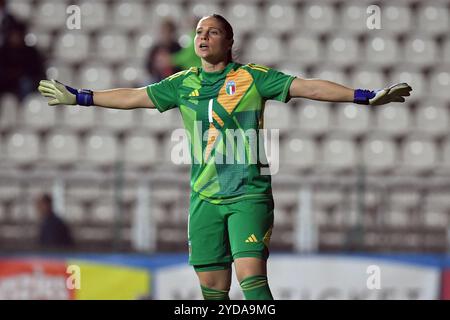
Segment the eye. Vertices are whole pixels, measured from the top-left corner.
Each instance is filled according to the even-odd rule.
[[[210,33],[214,35],[218,35],[218,31],[214,30],[213,29]]]

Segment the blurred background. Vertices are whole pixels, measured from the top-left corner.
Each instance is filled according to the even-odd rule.
[[[193,53],[192,40],[197,18],[213,13],[223,14],[234,27],[236,62],[263,64],[297,76],[330,80],[355,88],[375,89],[405,81],[414,89],[406,103],[376,107],[297,100],[284,104],[268,101],[265,116],[266,128],[279,130],[279,143],[269,159],[281,168],[272,176],[275,202],[275,225],[272,237],[269,267],[275,299],[318,299],[322,298],[425,299],[450,298],[449,252],[450,243],[450,1],[338,1],[263,0],[233,1],[148,0],[120,1],[0,0],[0,298],[139,298],[172,299],[201,297],[194,273],[187,265],[187,223],[189,199],[189,165],[172,163],[174,130],[183,126],[177,109],[161,114],[155,110],[124,111],[79,107],[49,107],[36,90],[39,79],[52,78],[78,88],[101,89],[145,86],[200,62]],[[20,281],[27,273],[31,278],[56,276],[65,279],[68,260],[85,265],[86,274],[111,274],[114,283],[86,282],[85,289],[65,291],[64,284],[52,291],[42,289],[38,295]],[[370,290],[366,284],[368,265],[380,266],[382,289]],[[119,279],[138,288],[123,296],[113,289]],[[300,274],[297,284],[282,278],[286,272]],[[379,21],[379,28],[371,29],[369,21]],[[241,297],[235,285],[231,297]],[[185,280],[183,289],[176,285]],[[383,292],[383,282],[390,291]]]

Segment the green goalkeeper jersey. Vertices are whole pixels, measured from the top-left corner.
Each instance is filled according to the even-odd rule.
[[[192,165],[191,170],[191,186],[192,194],[213,203],[230,203],[241,199],[272,196],[271,179],[265,154],[262,131],[265,100],[288,101],[290,85],[294,77],[264,66],[252,64],[242,65],[231,61],[222,72],[206,72],[200,68],[192,68],[175,74],[159,82],[148,86],[146,91],[160,113],[178,106],[181,114],[189,141]]]

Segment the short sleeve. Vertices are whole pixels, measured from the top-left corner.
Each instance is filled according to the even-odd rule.
[[[159,82],[148,86],[147,87],[147,94],[154,104],[158,111],[163,112],[171,109],[177,107],[178,101],[177,89],[173,81],[173,77],[169,77]]]
[[[262,97],[268,100],[276,100],[281,102],[285,102],[289,101],[289,89],[292,82],[295,78],[295,76],[288,75],[282,72],[263,66],[252,64],[248,65],[250,71],[254,78],[256,86],[258,90]]]

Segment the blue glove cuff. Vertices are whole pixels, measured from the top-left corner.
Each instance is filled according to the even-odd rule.
[[[76,103],[81,106],[89,106],[93,105],[93,91],[86,89],[82,89],[78,90],[69,86],[65,85],[64,85],[68,91],[76,96]]]
[[[375,91],[359,89],[355,89],[357,90],[354,90],[354,103],[367,105],[369,104],[369,100],[373,98],[376,94]]]
[[[93,92],[92,90],[84,89],[79,89],[76,95],[76,100],[78,105],[83,106],[89,106],[93,105]]]

